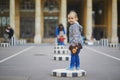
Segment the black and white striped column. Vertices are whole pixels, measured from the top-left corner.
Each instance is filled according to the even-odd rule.
[[[81,77],[86,75],[86,71],[81,69],[79,70],[74,70],[60,69],[56,69],[52,71],[52,76],[57,77]]]

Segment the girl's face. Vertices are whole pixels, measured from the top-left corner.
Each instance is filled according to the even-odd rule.
[[[73,14],[69,14],[68,17],[68,21],[70,24],[74,24],[77,20],[75,15]]]
[[[59,26],[59,29],[62,30],[63,30],[63,26]]]

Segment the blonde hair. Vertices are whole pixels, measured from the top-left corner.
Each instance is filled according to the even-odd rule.
[[[72,14],[75,16],[76,20],[78,20],[78,16],[76,12],[73,10],[71,10],[68,15],[68,16]]]

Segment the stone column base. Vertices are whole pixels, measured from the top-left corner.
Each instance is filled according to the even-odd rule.
[[[111,43],[118,43],[118,37],[112,37],[111,39]]]
[[[91,35],[87,35],[86,38],[88,41],[91,41]]]
[[[36,44],[40,44],[42,41],[41,36],[39,35],[35,35],[34,40],[35,45]]]

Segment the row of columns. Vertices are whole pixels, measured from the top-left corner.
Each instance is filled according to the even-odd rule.
[[[41,22],[42,24],[42,18],[41,13],[42,15],[41,3],[42,5],[41,0],[35,0],[35,32],[34,43],[39,44],[42,42],[42,33],[41,31],[42,27]],[[112,23],[111,21],[112,25],[111,23],[112,27],[111,25],[112,30],[111,37],[111,43],[118,43],[117,30],[117,0],[112,0]],[[86,20],[86,33],[85,35],[88,40],[91,40],[92,34],[92,0],[87,0],[86,3],[87,4],[86,7],[86,17],[87,15]],[[66,13],[67,9],[67,0],[61,0],[60,16],[60,20],[59,22],[63,24],[65,28],[66,32],[67,30],[66,31],[67,27],[66,29],[67,23],[67,11]],[[10,0],[10,23],[11,27],[15,30],[15,0]]]
[[[111,25],[111,36],[110,36],[111,38],[110,38],[111,43],[118,43],[118,36],[117,36],[117,0],[112,0],[112,8],[111,9],[112,9],[112,18],[111,18],[111,22],[109,23]],[[86,12],[88,13],[86,14],[87,15],[86,22],[88,24],[86,25],[86,37],[88,40],[91,40],[91,37],[92,37],[92,0],[88,0],[86,1],[87,3],[86,3],[87,5],[86,5],[87,6],[87,9],[86,9],[87,10]],[[111,24],[110,23],[111,23]],[[109,33],[110,34],[110,33]]]
[[[42,21],[41,18],[42,20],[41,15],[42,10],[41,7],[41,0],[35,0],[35,5],[36,3],[35,8],[35,34],[34,41],[37,45],[38,44],[42,42],[42,38],[41,40],[42,37],[41,32],[41,25]],[[15,27],[15,0],[10,0],[10,24],[12,28],[13,28],[15,32],[14,37],[16,37],[15,33],[16,34],[17,33]]]

